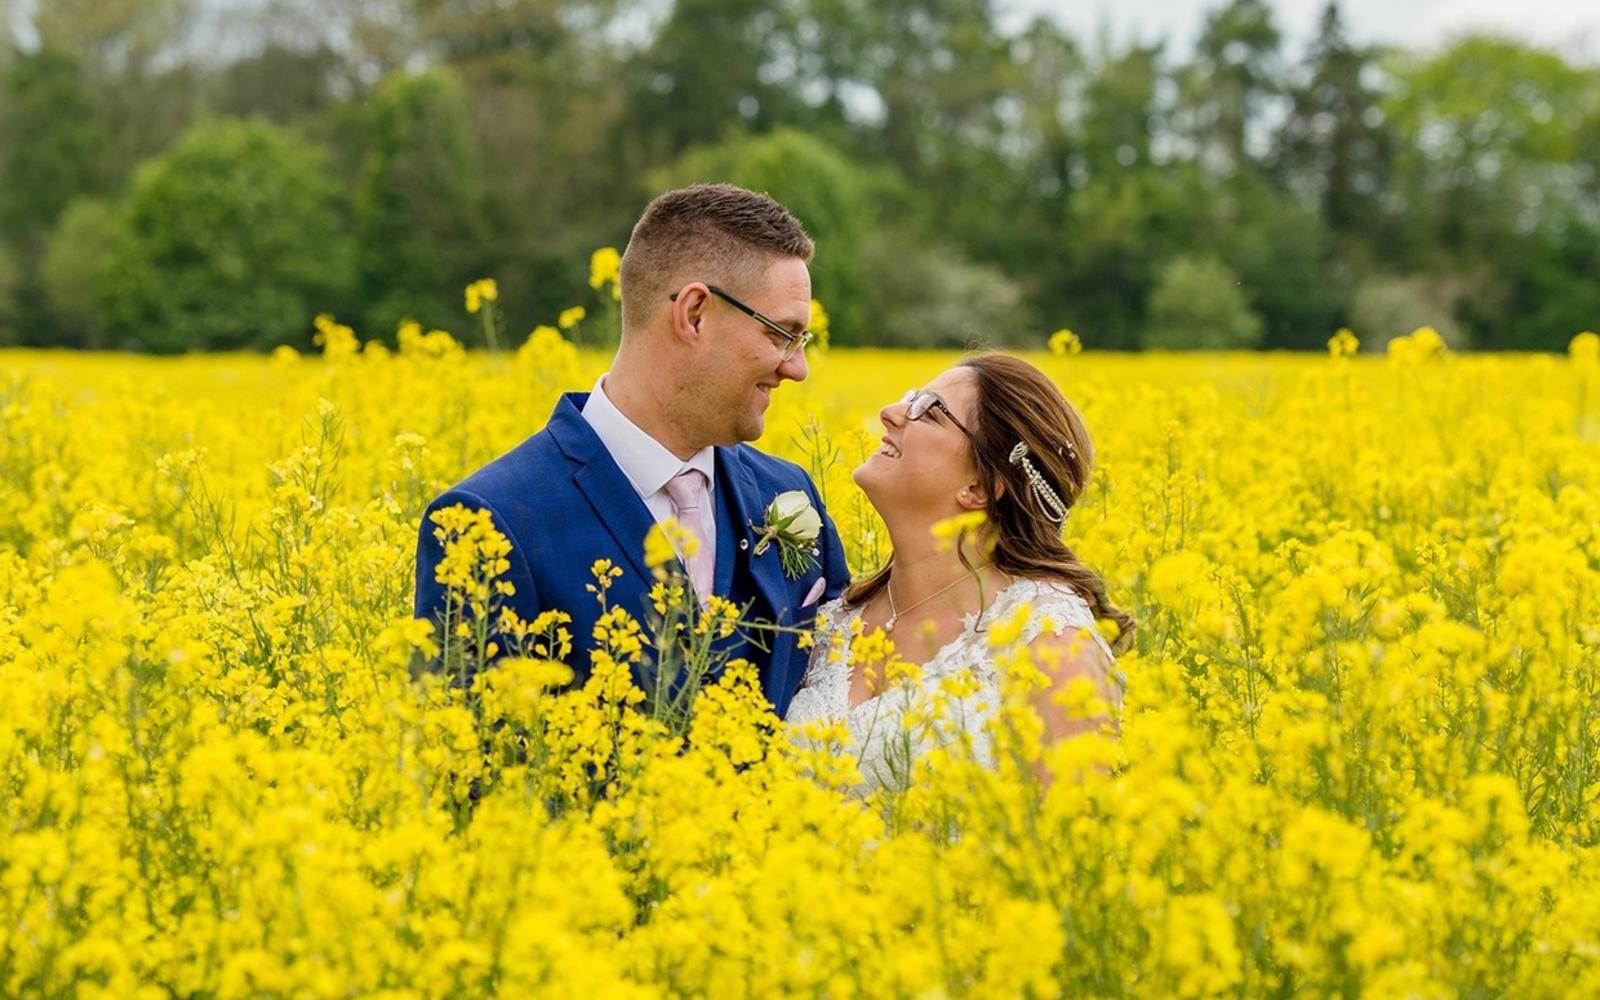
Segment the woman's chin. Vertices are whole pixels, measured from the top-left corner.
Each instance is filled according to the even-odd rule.
[[[875,454],[869,456],[866,460],[852,470],[851,477],[853,482],[870,496],[871,490],[871,484],[875,483],[879,471],[876,467],[879,456]]]

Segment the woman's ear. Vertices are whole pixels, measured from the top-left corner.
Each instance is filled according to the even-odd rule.
[[[958,492],[957,497],[958,504],[965,510],[969,511],[986,509],[989,505],[988,495],[982,484],[977,482],[970,482],[962,487]]]

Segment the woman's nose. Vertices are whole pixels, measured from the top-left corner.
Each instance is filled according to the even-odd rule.
[[[885,406],[880,411],[880,421],[887,427],[896,427],[903,424],[907,403],[903,400],[898,400]]]

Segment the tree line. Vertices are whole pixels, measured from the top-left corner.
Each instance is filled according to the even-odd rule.
[[[24,10],[0,6],[0,208],[0,343],[159,351],[309,346],[316,312],[354,321],[365,337],[391,338],[403,318],[473,336],[462,312],[462,287],[479,276],[496,277],[507,322],[525,330],[582,300],[591,250],[621,244],[648,197],[677,183],[717,178],[772,192],[797,212],[818,241],[814,288],[829,310],[834,343],[894,346],[1041,343],[1047,331],[1070,326],[1092,348],[1320,348],[1336,328],[1351,327],[1369,346],[1429,324],[1460,349],[1562,349],[1575,332],[1600,325],[1600,66],[1505,38],[1467,35],[1423,52],[1356,44],[1332,2],[1309,44],[1292,52],[1264,0],[1227,0],[1208,12],[1194,48],[1074,36],[1047,17],[1011,27],[988,0],[676,0],[649,10],[612,0],[270,0],[218,7],[203,0],[37,0]]]

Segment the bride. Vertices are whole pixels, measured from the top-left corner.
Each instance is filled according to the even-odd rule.
[[[879,513],[891,537],[892,555],[884,569],[851,585],[840,599],[824,604],[808,669],[785,717],[798,734],[804,722],[839,722],[849,729],[866,792],[877,786],[905,787],[914,761],[930,744],[955,738],[928,730],[908,740],[909,714],[947,679],[970,669],[973,683],[946,685],[946,691],[964,692],[949,717],[983,759],[994,759],[988,723],[998,709],[1000,673],[989,644],[988,627],[1008,620],[1026,603],[1032,611],[1019,637],[1050,684],[1031,695],[1049,739],[1114,727],[1122,683],[1113,658],[1132,644],[1132,616],[1109,605],[1100,577],[1080,563],[1060,534],[1069,510],[1084,490],[1093,461],[1092,443],[1079,415],[1052,382],[1033,365],[1005,354],[981,354],[966,359],[879,412],[885,431],[881,448],[854,471],[853,477]],[[923,664],[917,680],[900,684],[855,659],[854,646],[879,628],[894,642],[899,657]],[[1055,696],[1077,678],[1086,678],[1099,693],[1102,715],[1068,712]],[[936,539],[934,525],[982,512],[976,547]],[[1097,619],[1113,623],[1111,644],[1096,626]]]

